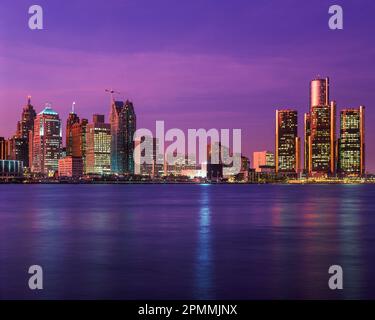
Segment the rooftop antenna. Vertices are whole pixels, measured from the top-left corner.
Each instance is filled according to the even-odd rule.
[[[27,100],[28,98],[27,102],[28,100],[28,105],[32,104],[31,103],[31,95],[28,95]]]
[[[72,109],[71,113],[74,114],[75,112],[75,106],[76,102],[74,100],[72,104]]]

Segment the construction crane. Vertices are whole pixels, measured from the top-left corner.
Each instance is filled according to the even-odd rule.
[[[112,89],[105,89],[105,93],[106,92],[110,94],[111,103],[114,101],[113,96],[114,93],[119,94],[121,93],[119,92],[118,92]]]

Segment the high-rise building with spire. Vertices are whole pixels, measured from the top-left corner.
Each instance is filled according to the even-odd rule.
[[[18,122],[17,127],[17,131],[16,136],[22,138],[28,139],[29,131],[33,129],[34,125],[34,121],[36,117],[36,113],[33,106],[31,104],[31,96],[28,96],[27,103],[24,107],[23,110],[21,120]]]
[[[134,109],[133,103],[128,100],[124,102],[112,100],[110,116],[111,134],[112,138],[111,147],[111,171],[115,174],[134,174],[134,143],[133,139],[136,128],[136,115]]]
[[[11,158],[14,160],[22,161],[24,166],[25,167],[29,167],[29,149],[31,141],[29,141],[29,133],[33,130],[36,113],[31,103],[31,96],[28,96],[27,103],[23,108],[21,119],[17,124],[17,128],[16,133],[10,140],[10,148]]]
[[[73,131],[72,131],[74,124],[79,123],[80,119],[79,118],[75,112],[74,108],[75,104],[75,102],[73,102],[71,111],[69,114],[66,124],[66,154],[67,156],[71,156],[73,152]]]

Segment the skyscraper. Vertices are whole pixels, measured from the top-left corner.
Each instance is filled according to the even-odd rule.
[[[305,170],[309,175],[316,176],[329,176],[334,175],[336,171],[335,142],[336,137],[335,133],[336,127],[336,103],[333,101],[329,102],[329,78],[319,79],[311,80],[310,89],[310,112],[305,115],[305,132],[304,136],[305,144],[304,150],[305,160]]]
[[[207,162],[206,166],[207,172],[207,179],[214,181],[215,180],[219,181],[219,180],[223,178],[224,165],[223,164],[223,153],[226,151],[222,151],[223,146],[222,146],[220,142],[215,142],[207,145]]]
[[[309,151],[310,153],[310,149],[311,123],[311,117],[310,113],[305,113],[304,116],[304,173],[309,174],[310,170],[310,166],[309,164],[310,158]]]
[[[32,172],[41,174],[51,176],[58,170],[58,161],[60,157],[62,142],[62,131],[61,122],[58,113],[52,109],[48,103],[44,110],[38,114],[34,122],[32,156]]]
[[[310,83],[310,107],[314,106],[318,106],[327,105],[329,104],[329,78],[327,77],[325,78],[319,78],[313,79]]]
[[[83,119],[78,123],[74,123],[71,129],[72,135],[72,156],[75,157],[82,158],[83,168],[83,172],[85,172],[86,164],[86,127],[88,123],[88,119]]]
[[[12,160],[14,160],[21,161],[24,165],[25,161],[28,161],[28,139],[15,135],[7,141],[8,145],[8,150],[7,148],[8,154],[8,158]]]
[[[276,137],[275,160],[275,165],[276,173],[294,174],[300,172],[300,139],[298,136],[298,114],[296,110],[285,109],[283,110],[276,110]]]
[[[93,115],[93,124],[87,124],[86,129],[86,174],[92,174],[105,175],[111,173],[111,133],[110,124],[105,123],[104,119],[104,115]]]
[[[334,175],[335,173],[336,162],[335,157],[335,138],[336,106],[335,102],[331,102],[331,104],[326,106],[313,106],[311,113],[311,128],[309,152],[309,160],[310,174],[315,175]]]
[[[36,113],[31,103],[31,98],[32,97],[28,96],[27,104],[23,109],[21,119],[17,124],[17,129],[16,134],[13,138],[14,140],[12,144],[13,146],[13,154],[12,158],[15,160],[23,161],[23,165],[26,167],[29,167],[29,163],[31,159],[29,159],[29,146],[31,142],[29,139],[29,132],[33,130],[35,117],[36,117]]]
[[[79,123],[80,120],[76,113],[75,113],[73,108],[72,111],[69,114],[66,124],[66,154],[67,156],[71,156],[73,152],[73,134],[72,129],[74,125],[74,124]],[[73,107],[74,109],[74,104],[73,102]]]
[[[118,101],[113,101],[111,107],[110,119],[112,140],[111,145],[111,171],[115,174],[119,174],[134,173],[134,144],[133,137],[136,130],[136,118],[133,103],[127,100],[126,102]]]
[[[360,176],[365,174],[365,108],[363,105],[358,108],[351,108],[342,110],[340,114],[340,136],[338,146],[338,171],[340,175],[349,176]]]

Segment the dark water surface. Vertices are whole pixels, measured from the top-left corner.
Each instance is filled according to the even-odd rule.
[[[201,299],[328,298],[375,298],[375,185],[96,185],[0,185],[0,298],[107,299]],[[36,292],[28,289],[28,267],[35,264],[42,265],[44,272],[44,290]],[[344,271],[344,291],[333,291],[328,288],[328,267],[335,264],[341,265]]]

